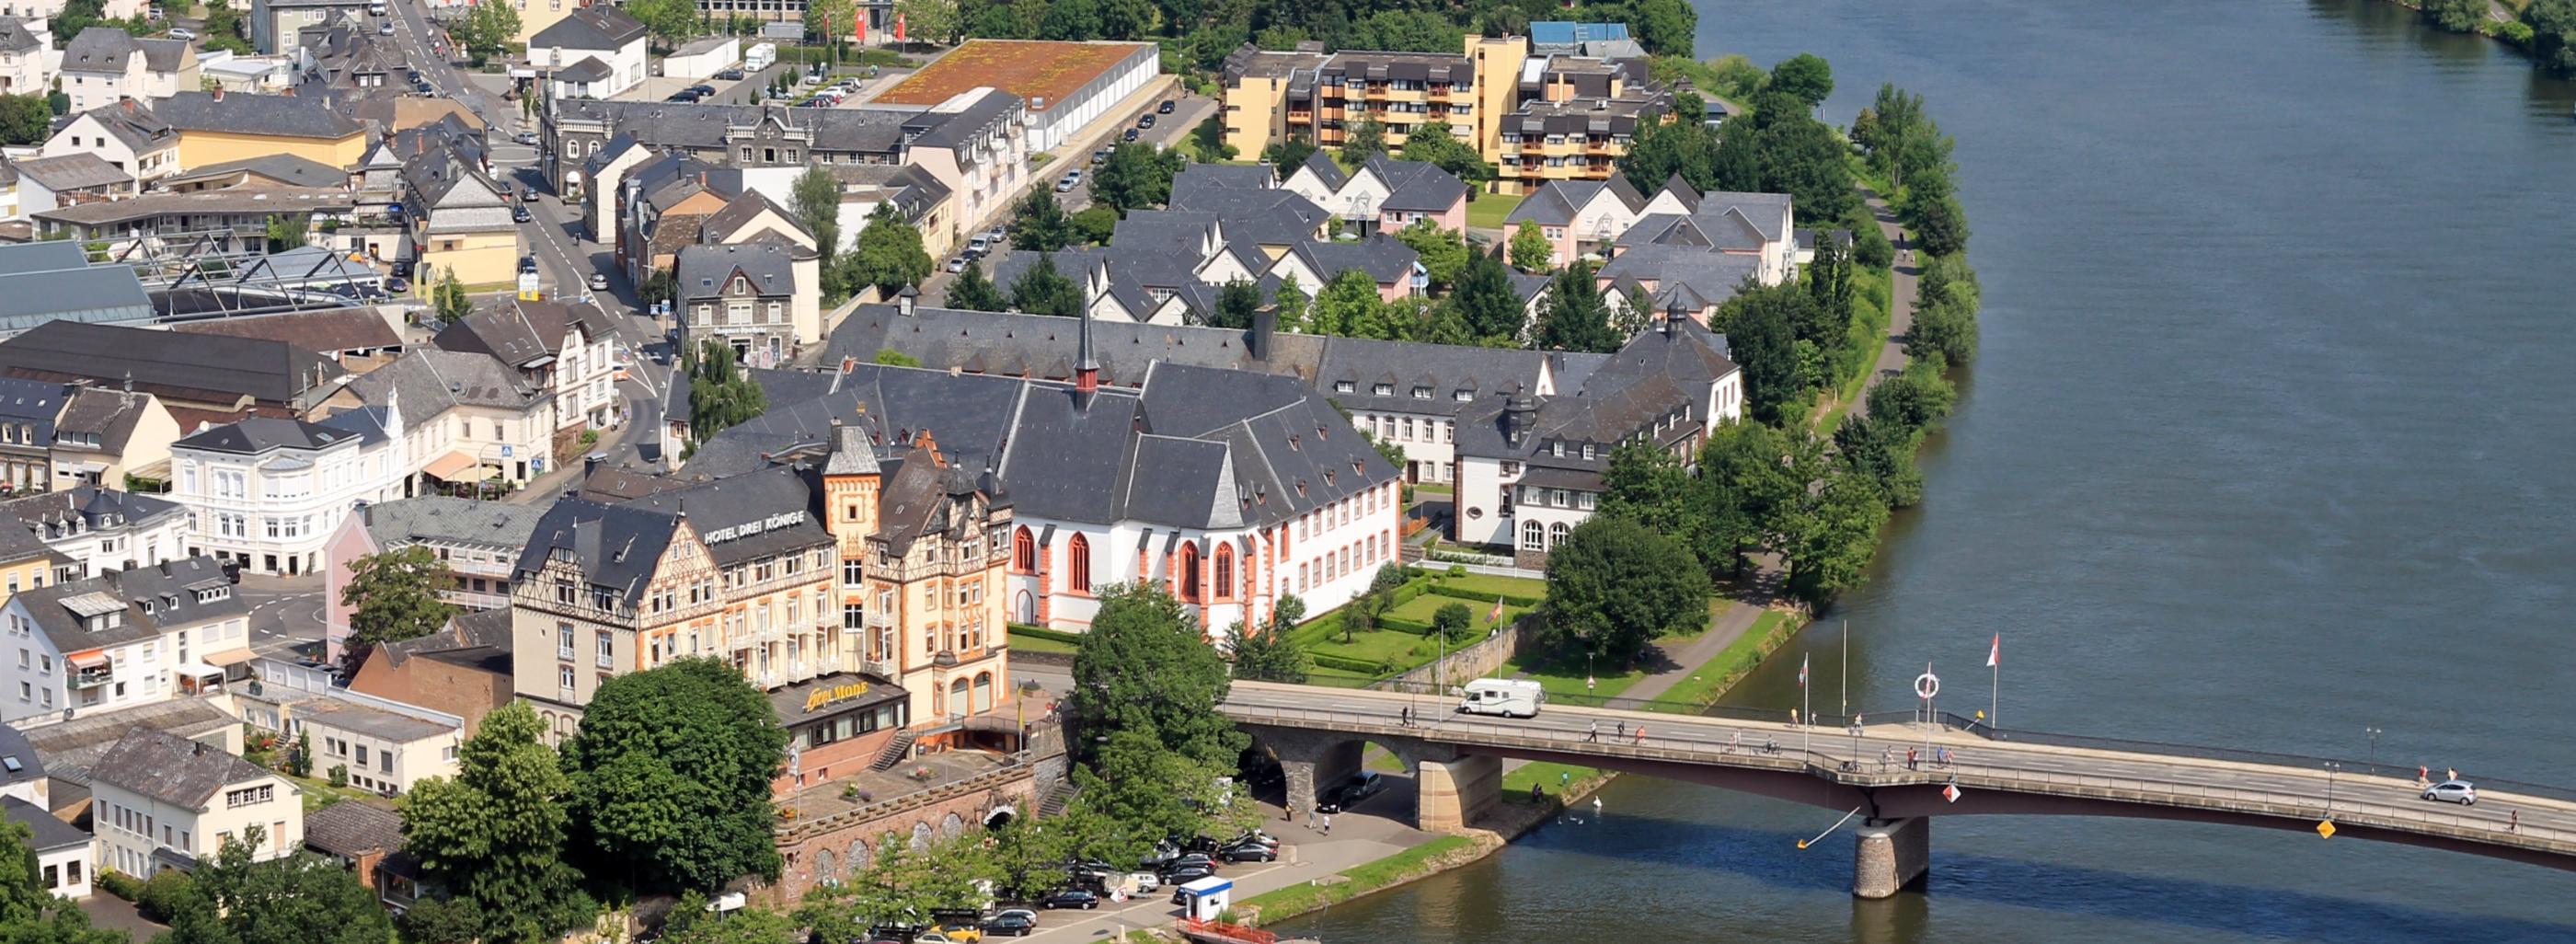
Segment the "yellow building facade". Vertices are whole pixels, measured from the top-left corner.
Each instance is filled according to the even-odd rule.
[[[308,159],[327,166],[355,170],[363,158],[367,144],[365,132],[360,129],[339,137],[302,137],[206,130],[182,130],[179,143],[179,160],[182,168],[195,169],[229,162],[276,155],[289,155]]]
[[[877,462],[868,435],[856,427],[839,427],[823,477],[828,518],[841,554],[841,596],[845,625],[858,625],[866,671],[897,681],[909,693],[914,723],[930,723],[994,711],[1011,698],[1004,585],[1008,566],[1010,509],[987,494],[971,469],[951,464],[924,430],[889,471]]]
[[[473,232],[451,233],[423,232],[417,236],[418,253],[417,262],[423,285],[431,284],[430,278],[443,279],[451,272],[466,286],[485,286],[510,282],[516,277],[516,262],[520,254],[519,233],[514,229],[507,232]]]

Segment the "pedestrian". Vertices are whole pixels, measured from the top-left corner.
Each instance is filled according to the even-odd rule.
[[[1623,722],[1614,722],[1614,740],[1625,736],[1626,730]]]
[[[1560,786],[1561,792],[1570,788],[1570,771],[1560,771]]]
[[[1541,785],[1533,783],[1531,787],[1531,799],[1534,804],[1544,799],[1543,789]]]
[[[1315,808],[1310,807],[1306,825],[1311,832],[1317,828],[1317,819],[1318,815]]]
[[[1909,747],[1907,754],[1907,764],[1909,770],[1915,770],[1919,769],[1916,749]]]
[[[1400,707],[1400,725],[1410,726],[1411,721],[1410,706]]]
[[[1587,742],[1598,742],[1598,720],[1588,721]]]
[[[1325,835],[1329,835],[1332,827],[1332,815],[1326,814],[1321,818],[1322,831]]]
[[[2456,781],[2458,778],[2456,768],[2446,768],[2446,781]]]
[[[1282,813],[1282,822],[1293,822],[1294,818],[1294,812],[1293,805],[1289,804],[1283,804]]]
[[[1642,745],[1642,740],[1645,735],[1644,726],[1641,724],[1635,731],[1635,737],[1632,743]]]
[[[2419,765],[2417,786],[2421,788],[2429,785],[2429,770],[2427,766],[2423,765]]]
[[[2508,832],[2518,833],[2519,815],[2517,810],[2513,810],[2509,812],[2509,821]]]

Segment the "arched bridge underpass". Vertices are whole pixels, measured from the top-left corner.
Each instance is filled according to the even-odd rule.
[[[1382,745],[1418,774],[1417,821],[1425,829],[1460,829],[1500,800],[1501,760],[1555,761],[1710,785],[1859,814],[1854,893],[1883,898],[1920,879],[1928,868],[1928,817],[1982,814],[2125,816],[2311,831],[2331,820],[2335,839],[2406,843],[2576,871],[2576,790],[2483,781],[2478,806],[2466,807],[2422,801],[2410,771],[2364,772],[2365,764],[2292,756],[1984,729],[1954,716],[1919,724],[1911,713],[1887,713],[1855,732],[1847,718],[1819,719],[1835,726],[1798,727],[1781,717],[1720,717],[1550,704],[1534,719],[1457,715],[1455,697],[1237,681],[1220,709],[1279,757],[1291,809],[1313,809],[1317,790],[1359,771],[1362,744]],[[1950,751],[1951,765],[1935,765],[1938,748]],[[1907,769],[1907,749],[1918,752],[1919,768]]]

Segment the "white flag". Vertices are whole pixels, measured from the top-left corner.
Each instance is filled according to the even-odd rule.
[[[1990,646],[1990,653],[1986,664],[1990,669],[1999,666],[2000,634],[1996,633]]]

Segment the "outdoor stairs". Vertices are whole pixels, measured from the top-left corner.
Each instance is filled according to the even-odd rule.
[[[1400,562],[1405,565],[1413,565],[1421,563],[1427,556],[1427,545],[1410,542],[1405,542],[1400,545]]]
[[[886,771],[904,762],[909,756],[910,752],[916,741],[915,735],[909,731],[897,734],[888,744],[871,766],[872,771]]]
[[[1069,781],[1062,781],[1050,787],[1039,803],[1037,815],[1041,818],[1051,818],[1061,815],[1078,792],[1078,788]]]

